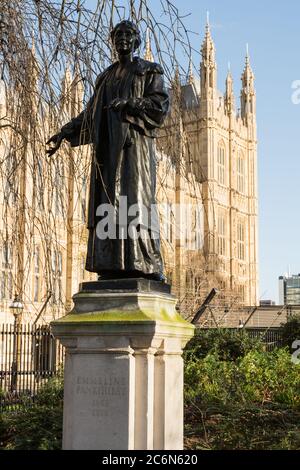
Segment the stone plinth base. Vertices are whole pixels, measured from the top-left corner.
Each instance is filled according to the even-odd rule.
[[[168,288],[160,283],[142,280],[108,281],[82,284],[80,293],[73,297],[75,306],[72,312],[64,318],[52,323],[53,334],[66,347],[63,449],[86,450],[183,450],[183,371],[182,350],[194,333],[194,327],[182,319],[175,310],[175,300],[170,294]]]

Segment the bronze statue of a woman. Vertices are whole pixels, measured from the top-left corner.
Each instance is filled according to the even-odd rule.
[[[47,152],[52,156],[59,148],[63,139],[69,141],[72,147],[93,143],[94,149],[91,171],[88,222],[89,235],[86,270],[98,273],[101,279],[116,279],[132,277],[144,277],[157,280],[163,280],[163,265],[158,231],[148,227],[142,227],[143,221],[137,225],[138,236],[131,236],[127,230],[133,219],[129,208],[136,207],[146,209],[151,216],[151,220],[158,220],[156,205],[156,163],[155,142],[156,132],[162,125],[169,109],[169,98],[164,86],[162,66],[134,56],[134,51],[142,44],[138,27],[130,21],[122,21],[111,31],[111,37],[118,55],[118,61],[110,66],[97,78],[94,93],[83,112],[64,126],[59,133],[49,139],[48,144],[53,144]],[[103,209],[108,205],[113,207],[116,227],[115,236],[102,237],[98,229],[105,216]],[[123,207],[123,200],[127,200],[127,210],[125,228],[119,220],[124,220]]]

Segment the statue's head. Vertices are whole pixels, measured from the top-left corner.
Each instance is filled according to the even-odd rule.
[[[111,33],[111,38],[116,49],[119,54],[127,54],[134,51],[140,47],[141,43],[141,36],[138,27],[132,22],[128,20],[124,20],[115,26]]]

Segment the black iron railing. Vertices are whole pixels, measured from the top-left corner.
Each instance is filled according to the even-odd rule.
[[[12,405],[17,405],[25,396],[33,398],[44,383],[50,378],[56,376],[63,366],[64,360],[64,349],[56,339],[52,336],[49,325],[32,325],[28,324],[24,325],[2,324],[0,327],[0,407],[4,407]]]

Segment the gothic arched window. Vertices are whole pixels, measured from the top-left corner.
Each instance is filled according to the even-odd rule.
[[[223,213],[219,213],[218,218],[218,254],[221,256],[226,256],[226,223],[225,214]]]
[[[245,261],[246,257],[246,234],[245,225],[244,221],[240,220],[237,225],[237,241],[238,255],[238,259],[241,261]]]
[[[237,191],[243,194],[245,193],[245,168],[246,168],[244,154],[241,152],[238,153],[237,164]]]
[[[61,162],[57,160],[56,163],[54,179],[55,196],[54,198],[55,210],[55,214],[58,216],[64,216],[65,214],[65,174],[63,162]]]
[[[226,154],[225,147],[223,143],[220,143],[218,147],[217,166],[217,177],[219,184],[224,185],[226,184]]]

